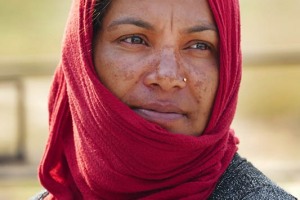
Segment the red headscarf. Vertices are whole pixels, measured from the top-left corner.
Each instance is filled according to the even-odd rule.
[[[170,133],[157,125],[144,120],[118,99],[101,84],[94,69],[92,55],[92,43],[93,35],[92,18],[95,0],[74,0],[64,39],[62,60],[56,72],[50,95],[49,105],[50,119],[50,135],[44,156],[40,166],[39,176],[42,184],[50,192],[49,199],[150,199],[207,199],[213,191],[219,179],[228,166],[237,150],[237,141],[230,127],[236,109],[237,97],[241,74],[240,29],[238,0],[208,0],[219,31],[220,43],[220,78],[218,91],[210,120],[204,133],[198,137]]]

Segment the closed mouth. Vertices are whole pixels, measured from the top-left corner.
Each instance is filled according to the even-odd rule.
[[[153,105],[148,105],[141,107],[133,107],[132,109],[139,115],[145,119],[152,122],[156,123],[161,126],[165,128],[168,127],[174,123],[179,122],[177,121],[183,120],[187,118],[187,114],[177,107],[172,105],[163,105],[151,104]]]
[[[184,114],[173,112],[162,112],[154,110],[145,109],[141,108],[137,108],[133,109],[136,113],[142,116],[143,116],[148,119],[149,118],[151,118],[163,120],[170,120],[168,121],[176,120],[180,118],[184,117]]]

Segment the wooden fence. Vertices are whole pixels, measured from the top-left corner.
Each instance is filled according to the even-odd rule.
[[[42,60],[21,59],[13,60],[9,60],[0,61],[0,84],[7,83],[11,83],[16,91],[17,97],[15,106],[17,111],[16,128],[17,132],[16,150],[13,155],[0,155],[0,163],[3,162],[26,161],[26,156],[25,154],[26,150],[25,142],[26,136],[26,113],[25,104],[26,92],[24,84],[24,78],[28,77],[37,76],[48,76],[53,74],[55,68],[58,62],[54,59]],[[1,126],[0,129],[1,132]]]

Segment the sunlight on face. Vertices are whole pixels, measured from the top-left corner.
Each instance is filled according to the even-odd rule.
[[[96,36],[94,51],[94,62],[96,70],[102,83],[115,95],[136,113],[145,119],[157,124],[171,132],[192,135],[198,135],[202,133],[209,119],[218,85],[218,32],[206,0],[184,0],[163,0],[114,0],[103,20],[102,28]]]

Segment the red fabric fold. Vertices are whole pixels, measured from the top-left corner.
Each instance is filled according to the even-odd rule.
[[[149,122],[137,115],[129,108],[106,89],[99,81],[92,62],[92,44],[93,38],[92,21],[94,1],[90,0],[74,0],[69,18],[63,43],[62,61],[56,71],[50,95],[49,105],[50,121],[50,134],[45,153],[40,165],[39,174],[42,185],[50,192],[49,199],[192,199],[207,199],[213,191],[219,179],[228,166],[236,151],[238,141],[230,127],[235,112],[241,75],[240,31],[239,12],[238,0],[208,0],[217,25],[220,39],[220,82],[211,117],[208,125],[204,133],[198,137],[170,133],[157,125]]]

